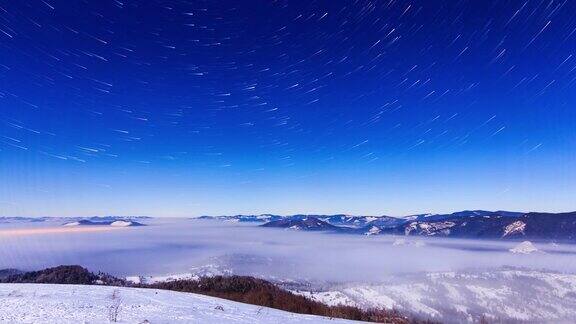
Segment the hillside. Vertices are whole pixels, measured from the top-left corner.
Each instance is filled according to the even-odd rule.
[[[17,323],[80,323],[84,322],[99,323],[115,322],[132,323],[345,323],[350,321],[317,316],[296,314],[269,308],[239,303],[227,300],[195,294],[153,289],[100,286],[39,284],[1,284],[0,289],[0,322]]]
[[[293,313],[326,316],[326,317],[375,322],[385,322],[403,324],[410,322],[407,318],[394,311],[389,311],[382,308],[374,309],[361,309],[357,307],[338,305],[329,306],[283,289],[268,281],[247,276],[225,276],[203,277],[193,280],[185,279],[147,284],[136,284],[102,273],[95,274],[80,266],[74,265],[65,265],[37,271],[27,272],[17,272],[0,279],[0,283],[11,285],[16,284],[25,284],[82,285],[96,287],[101,286],[131,288],[159,289],[173,291],[205,295],[262,307],[268,307]],[[5,295],[0,295],[0,303],[2,303],[1,297],[11,297],[11,294]],[[0,311],[0,321],[3,319]],[[418,322],[415,318],[412,322]]]

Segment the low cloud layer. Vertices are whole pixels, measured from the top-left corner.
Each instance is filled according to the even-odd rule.
[[[94,271],[102,271],[117,275],[160,275],[189,272],[192,268],[213,265],[229,269],[235,273],[253,275],[279,279],[376,282],[384,280],[387,276],[418,272],[449,271],[468,269],[485,269],[511,266],[569,272],[576,272],[576,248],[566,245],[536,244],[540,251],[527,255],[512,254],[508,250],[518,242],[496,242],[467,240],[345,235],[305,232],[257,227],[253,224],[243,224],[204,220],[159,219],[148,222],[150,226],[130,228],[118,231],[100,232],[51,232],[39,235],[0,236],[0,268],[36,269],[63,264],[78,264],[86,266]],[[29,229],[60,224],[37,223],[17,225]]]

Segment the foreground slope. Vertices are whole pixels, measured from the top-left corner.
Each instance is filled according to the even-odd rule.
[[[353,323],[349,321],[317,316],[296,314],[268,308],[234,302],[217,298],[194,294],[152,289],[99,286],[36,284],[0,284],[0,322],[17,323],[100,323],[115,321],[123,323],[188,323]]]

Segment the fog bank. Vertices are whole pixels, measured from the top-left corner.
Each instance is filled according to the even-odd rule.
[[[528,255],[516,254],[507,251],[518,243],[468,240],[415,238],[386,236],[365,236],[306,232],[258,227],[253,224],[232,223],[207,220],[168,219],[155,219],[147,221],[149,226],[129,228],[117,231],[85,232],[41,232],[38,228],[59,226],[59,224],[40,223],[10,224],[11,228],[34,230],[35,235],[0,235],[0,268],[37,269],[63,264],[77,264],[85,266],[94,271],[104,271],[118,276],[133,275],[160,275],[189,272],[209,265],[211,269],[228,270],[236,274],[253,275],[277,279],[378,282],[384,280],[387,276],[419,272],[452,271],[470,269],[488,269],[508,266],[576,273],[576,248],[568,245],[535,244],[540,251]]]

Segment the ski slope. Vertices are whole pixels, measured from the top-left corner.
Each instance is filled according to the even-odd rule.
[[[99,286],[33,284],[0,284],[0,323],[108,323],[115,320],[120,323],[290,323],[353,323],[349,321],[309,315],[296,314],[263,307],[239,303],[217,298],[194,294],[152,289]]]

